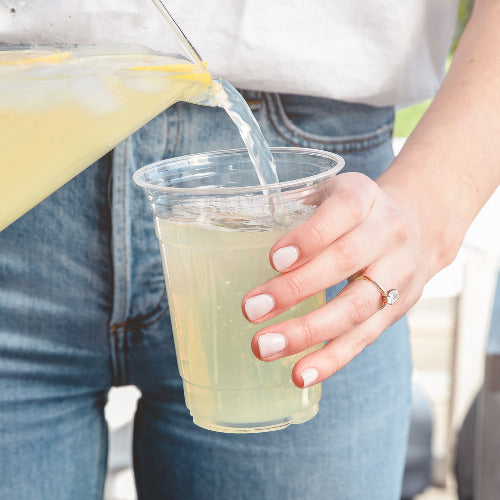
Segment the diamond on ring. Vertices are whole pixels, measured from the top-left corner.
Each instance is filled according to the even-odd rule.
[[[399,291],[396,289],[390,289],[384,296],[385,301],[388,305],[392,305],[398,301],[399,299]]]
[[[369,277],[364,275],[360,275],[353,279],[356,280],[364,280],[368,281],[374,285],[380,293],[382,298],[382,302],[381,309],[387,305],[392,305],[396,303],[399,299],[400,295],[398,289],[391,289],[386,291],[375,281]]]

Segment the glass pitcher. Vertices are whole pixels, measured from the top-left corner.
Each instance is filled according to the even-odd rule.
[[[0,0],[0,231],[111,149],[118,143],[175,102],[184,101],[210,103],[210,94],[213,82],[207,69],[194,49],[169,14],[161,0],[50,0]]]

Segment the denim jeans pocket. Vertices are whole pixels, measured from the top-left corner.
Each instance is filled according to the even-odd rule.
[[[355,104],[321,98],[282,94],[264,94],[269,112],[269,119],[276,133],[284,140],[292,146],[315,148],[335,152],[341,154],[362,152],[377,147],[390,140],[392,135],[394,116],[394,111],[392,107],[378,108],[361,104]]]

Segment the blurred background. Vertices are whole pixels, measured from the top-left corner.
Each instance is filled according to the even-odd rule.
[[[409,320],[414,363],[415,408],[412,417],[412,428],[405,480],[405,499],[424,500],[457,500],[459,488],[461,500],[494,500],[500,497],[500,480],[495,477],[500,469],[500,451],[500,431],[491,431],[500,419],[500,386],[487,382],[490,373],[500,381],[500,340],[496,342],[495,335],[500,338],[500,321],[492,320],[493,314],[500,320],[500,290],[496,293],[500,255],[500,231],[493,231],[500,216],[500,190],[496,191],[474,222],[455,261],[428,283],[421,299],[409,313]],[[131,459],[131,422],[140,393],[134,386],[111,390],[106,416],[110,427],[110,446],[109,471],[106,486],[106,500],[135,500]],[[394,147],[396,155],[431,101],[397,111],[394,135]],[[455,39],[450,52],[450,61],[472,9],[473,0],[460,0]],[[458,486],[455,469],[459,470]]]
[[[484,385],[493,365],[498,367],[498,344],[500,337],[500,290],[498,286],[498,274],[500,259],[500,238],[495,230],[500,214],[500,190],[497,191],[477,217],[467,234],[461,250],[454,263],[436,276],[428,285],[421,299],[409,313],[409,320],[416,381],[430,403],[433,423],[431,443],[432,456],[430,485],[415,500],[494,500],[500,496],[500,451],[498,435],[486,435],[490,423],[500,421],[500,393]],[[431,102],[430,100],[398,111],[396,116],[394,146],[397,153]],[[473,0],[460,0],[455,37],[450,51],[449,64],[472,11]],[[492,439],[479,449],[478,441]]]

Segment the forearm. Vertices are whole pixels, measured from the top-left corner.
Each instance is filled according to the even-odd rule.
[[[410,210],[415,224],[420,225],[420,239],[429,249],[429,278],[448,263],[457,252],[464,235],[472,220],[500,182],[500,29],[500,0],[483,0],[478,2],[458,47],[448,74],[440,90],[415,130],[408,139],[402,151],[385,174],[378,179],[379,185]]]

